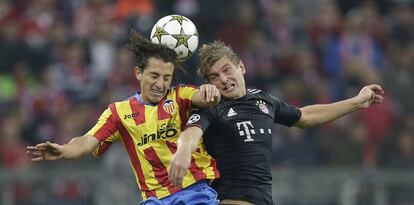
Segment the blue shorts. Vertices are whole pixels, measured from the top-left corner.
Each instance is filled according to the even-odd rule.
[[[217,205],[219,201],[218,202],[217,196],[217,192],[213,189],[206,183],[202,182],[203,183],[198,183],[190,186],[182,190],[162,199],[158,199],[154,197],[150,197],[144,201],[140,202],[140,205]]]

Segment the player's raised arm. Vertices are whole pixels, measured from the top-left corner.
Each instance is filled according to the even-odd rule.
[[[68,144],[60,145],[55,143],[47,142],[38,144],[34,146],[27,146],[27,153],[32,157],[31,161],[55,160],[64,159],[76,159],[81,157],[90,153],[99,145],[99,141],[94,137],[89,135],[73,138]]]
[[[382,95],[384,92],[380,85],[372,84],[374,85],[369,85],[362,88],[357,96],[341,101],[329,104],[322,104],[306,106],[302,108],[300,108],[302,115],[300,119],[294,126],[302,128],[312,127],[332,121],[349,113],[363,108],[367,108],[372,105],[381,103],[384,100]]]
[[[220,92],[219,91],[216,86],[209,84],[204,84],[202,85],[201,85],[198,91],[193,95],[192,99],[192,103],[195,107],[202,108],[214,106],[218,104],[221,98]]]
[[[201,128],[194,126],[188,128],[181,133],[178,139],[177,144],[177,151],[173,156],[170,162],[169,175],[169,179],[174,186],[181,186],[182,181],[187,172],[190,165],[191,159],[191,153],[196,150],[198,142],[202,136],[203,132]]]

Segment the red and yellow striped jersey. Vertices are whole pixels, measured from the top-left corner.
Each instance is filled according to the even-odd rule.
[[[191,109],[191,99],[197,89],[191,86],[185,85],[181,85],[170,89],[165,97],[156,105],[148,105],[143,103],[138,100],[138,94],[125,101],[112,103],[103,113],[96,124],[87,134],[95,136],[100,142],[100,146],[92,153],[96,156],[101,155],[109,146],[112,143],[120,140],[123,144],[129,156],[131,165],[144,199],[153,196],[159,198],[163,198],[172,194],[180,190],[180,188],[173,187],[168,179],[168,175],[167,171],[173,154],[176,150],[176,143],[181,131],[187,121],[189,113]],[[219,177],[215,160],[210,157],[207,153],[200,142],[196,151],[192,154],[191,165],[188,173],[184,176],[182,187],[187,187],[198,181],[205,179],[214,179]]]

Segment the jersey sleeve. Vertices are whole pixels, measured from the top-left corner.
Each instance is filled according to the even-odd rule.
[[[95,156],[99,156],[105,152],[110,146],[113,142],[117,141],[120,139],[120,135],[117,128],[118,118],[115,114],[111,112],[111,107],[116,106],[112,103],[101,115],[98,120],[94,127],[87,132],[86,135],[90,135],[93,136],[99,140],[100,144],[93,152],[92,154]]]
[[[279,100],[278,98],[271,96],[270,97],[275,109],[274,110],[274,122],[280,124],[282,124],[289,127],[293,125],[300,119],[302,114],[299,108],[296,107]]]
[[[177,85],[176,90],[178,99],[177,101],[182,103],[184,103],[179,106],[190,107],[191,107],[191,101],[194,94],[199,90],[194,86],[182,84],[178,86]]]
[[[194,111],[192,114],[189,118],[185,127],[186,128],[196,126],[202,129],[203,132],[205,132],[210,125],[212,123],[216,113],[214,109],[212,108],[205,108]]]

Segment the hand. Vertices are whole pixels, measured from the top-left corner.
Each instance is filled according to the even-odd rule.
[[[200,92],[201,96],[201,100],[204,102],[216,102],[218,103],[220,101],[221,97],[220,93],[218,89],[215,85],[207,84],[204,84],[199,87]]]
[[[63,146],[60,145],[55,143],[45,142],[47,143],[42,143],[38,144],[35,146],[27,146],[27,150],[26,153],[33,157],[31,160],[33,162],[47,160],[55,160],[62,159],[63,157]]]
[[[373,104],[377,104],[382,103],[383,99],[383,96],[384,92],[380,85],[372,84],[373,85],[364,86],[356,97],[362,108],[366,108]]]
[[[180,187],[182,184],[183,177],[186,175],[191,162],[191,152],[189,151],[181,151],[177,150],[177,151],[173,156],[171,161],[170,162],[170,168],[168,173],[169,173],[168,177],[173,186]]]

